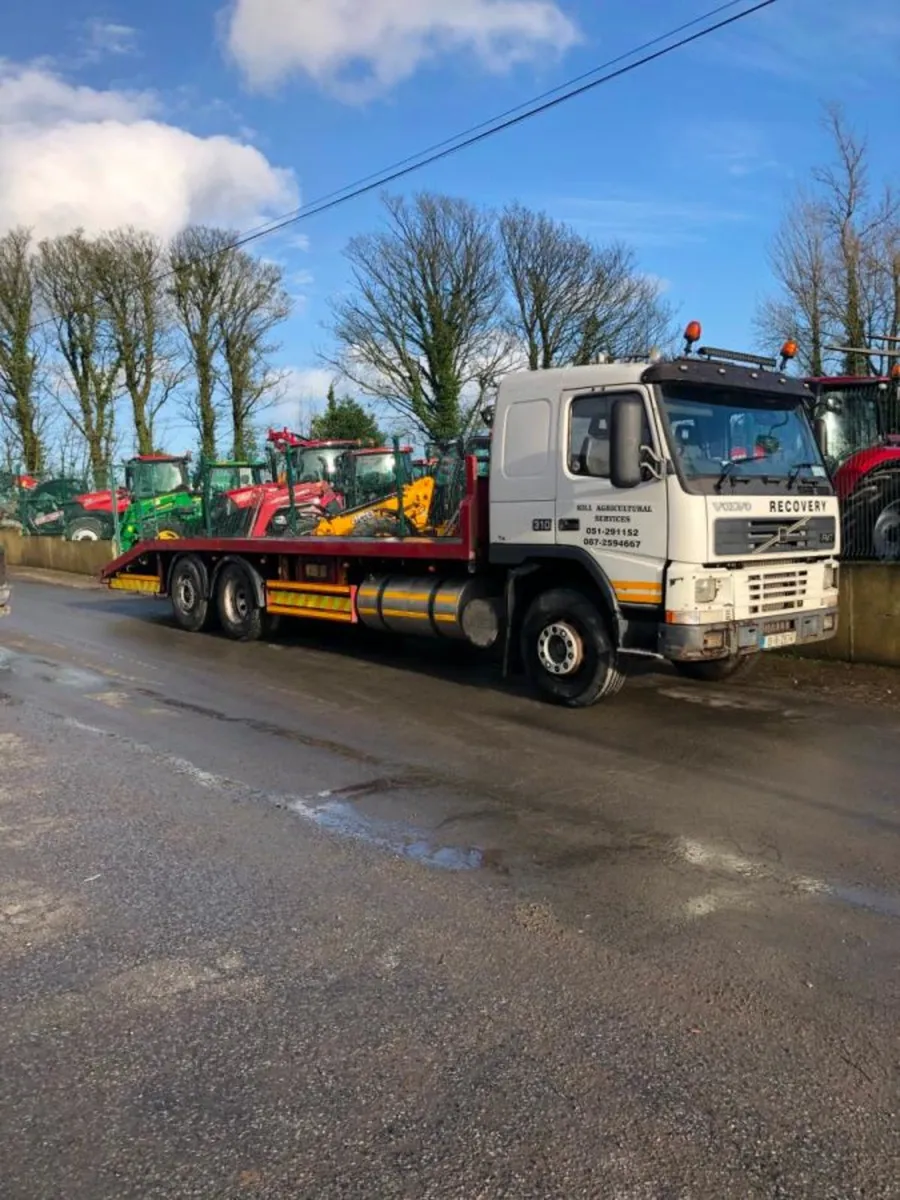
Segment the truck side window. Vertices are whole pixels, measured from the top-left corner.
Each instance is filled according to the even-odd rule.
[[[609,445],[610,431],[609,423],[612,404],[622,393],[615,394],[587,395],[576,398],[571,404],[568,461],[569,470],[572,474],[600,478],[608,478],[610,463]],[[644,444],[650,444],[650,432],[645,413],[643,439]]]

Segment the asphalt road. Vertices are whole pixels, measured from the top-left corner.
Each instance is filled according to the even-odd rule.
[[[0,631],[0,1194],[4,1200],[122,1200],[127,1197],[422,1198],[872,1198],[900,1197],[900,792],[900,709],[791,686],[707,688],[644,672],[612,705],[575,713],[553,710],[500,683],[492,667],[428,645],[394,648],[315,628],[266,647],[177,632],[156,603],[18,581]]]

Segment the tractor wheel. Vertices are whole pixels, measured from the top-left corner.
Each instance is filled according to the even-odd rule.
[[[254,586],[248,568],[238,562],[231,562],[224,567],[219,577],[217,587],[217,604],[220,623],[223,633],[232,640],[241,641],[257,640],[262,636],[264,625],[264,612],[258,603]]]
[[[521,629],[521,653],[527,676],[535,689],[545,700],[569,707],[587,707],[618,692],[626,680],[619,666],[618,654],[603,617],[593,602],[582,592],[572,589],[554,589],[538,596],[527,611]]]
[[[708,683],[714,683],[730,681],[736,678],[743,678],[754,670],[762,656],[758,652],[745,655],[733,655],[725,658],[705,661],[672,662],[676,672],[686,678]]]
[[[94,542],[108,540],[110,535],[106,524],[101,518],[91,515],[77,516],[66,524],[64,536],[67,541],[90,541]]]
[[[215,611],[208,598],[206,573],[200,562],[192,556],[187,556],[178,560],[173,568],[169,583],[169,590],[175,621],[183,629],[190,632],[197,632],[209,627]]]
[[[399,533],[399,520],[396,515],[372,513],[364,515],[356,523],[350,536],[362,538],[397,537]]]
[[[893,562],[900,561],[900,500],[893,500],[881,509],[875,521],[872,532],[872,538],[874,557],[880,561]]]

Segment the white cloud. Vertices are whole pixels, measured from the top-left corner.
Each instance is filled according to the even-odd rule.
[[[310,421],[325,408],[326,398],[330,385],[338,382],[336,371],[321,367],[300,367],[295,366],[284,369],[278,402],[266,413],[266,420],[271,427],[286,427],[301,432],[308,430]]]
[[[168,238],[189,223],[202,221],[240,226],[254,224],[266,214],[295,206],[298,197],[292,174],[274,167],[256,148],[225,136],[200,137],[158,119],[159,103],[153,95],[74,86],[43,65],[18,66],[0,60],[0,232],[19,223],[32,227],[38,237],[55,235],[82,226],[89,234],[131,223]]]
[[[134,54],[137,48],[137,31],[132,27],[127,25],[94,18],[88,21],[83,35],[84,59],[90,62],[95,62],[109,56],[126,56]]]
[[[347,98],[361,98],[381,92],[411,75],[422,63],[444,53],[469,52],[491,71],[501,71],[523,61],[565,51],[579,40],[578,30],[554,0],[235,0],[228,24],[228,47],[252,87],[265,88],[298,71]]]

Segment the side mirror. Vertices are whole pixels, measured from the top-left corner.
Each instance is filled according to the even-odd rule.
[[[828,431],[826,421],[822,418],[817,418],[814,422],[814,436],[824,458],[828,453]]]
[[[634,487],[642,483],[641,448],[644,425],[644,405],[638,396],[626,396],[615,400],[612,407],[610,422],[610,479],[615,487],[625,489]]]

